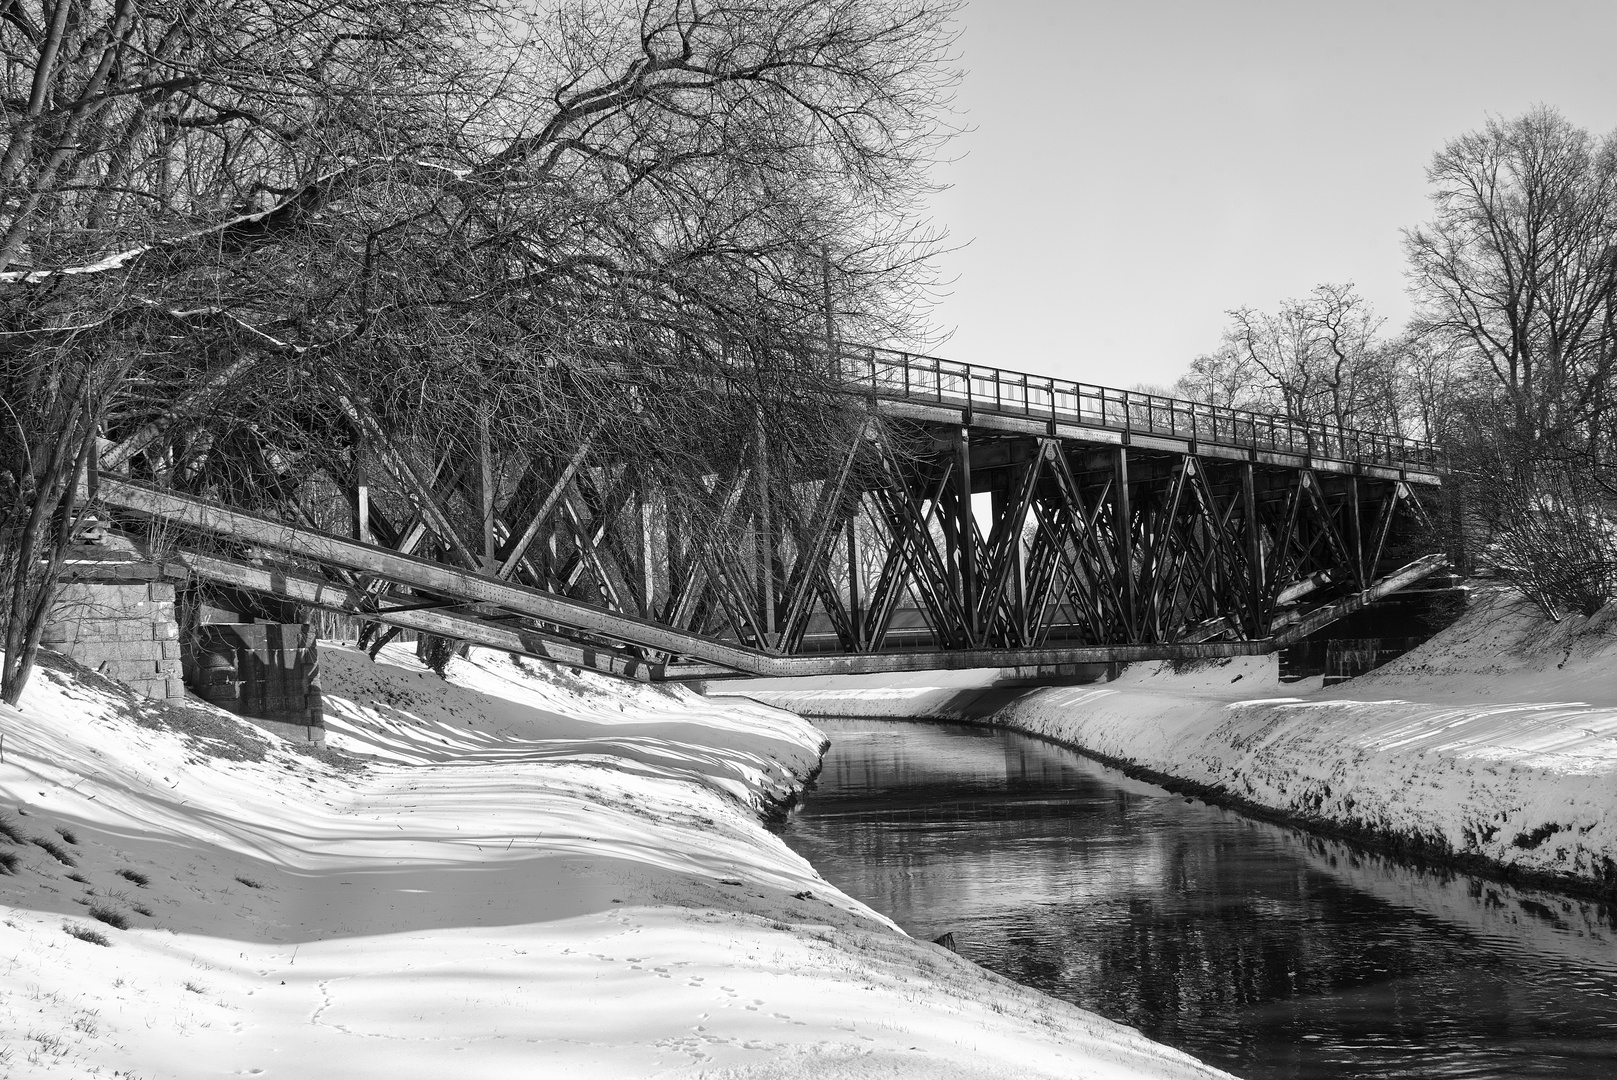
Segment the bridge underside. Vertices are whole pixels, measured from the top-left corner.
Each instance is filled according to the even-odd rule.
[[[1447,565],[1429,539],[1437,476],[1391,463],[1356,463],[1208,441],[877,401],[832,455],[805,456],[772,442],[762,423],[748,445],[717,448],[714,461],[678,485],[642,475],[585,440],[567,460],[504,455],[486,441],[471,455],[390,439],[355,406],[353,451],[264,504],[188,482],[169,455],[127,441],[104,453],[93,496],[131,521],[161,521],[174,558],[207,586],[248,590],[304,607],[349,613],[373,624],[451,638],[644,679],[849,673],[987,666],[1037,666],[1268,653]]]

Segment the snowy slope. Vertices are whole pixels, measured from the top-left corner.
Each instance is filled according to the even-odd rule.
[[[1460,621],[1390,666],[1327,691],[1314,682],[1280,686],[1270,657],[1215,663],[1178,675],[1166,665],[1136,665],[1114,683],[1039,691],[1001,710],[995,722],[1052,738],[1285,814],[1436,854],[1480,861],[1586,888],[1617,889],[1617,649],[1612,612],[1550,626],[1510,593],[1483,594]]]
[[[0,816],[16,840],[0,846],[16,865],[0,884],[0,1076],[559,1077],[1187,1077],[1220,1075],[1133,1032],[999,979],[932,945],[915,942],[828,884],[760,825],[760,813],[790,796],[817,762],[824,738],[799,717],[745,702],[710,703],[683,691],[628,687],[483,652],[453,664],[447,684],[396,653],[375,664],[354,650],[321,648],[332,745],[366,757],[362,768],[304,753],[199,704],[185,711],[138,701],[108,681],[58,665],[35,674],[21,711],[0,707]]]

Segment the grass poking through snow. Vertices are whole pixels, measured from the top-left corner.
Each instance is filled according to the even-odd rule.
[[[69,844],[77,846],[79,842],[75,834],[71,830],[64,827],[59,826],[54,829],[58,835]]]
[[[71,936],[80,940],[107,947],[111,947],[111,942],[103,933],[79,924],[65,923],[62,929]]]
[[[247,877],[239,875],[235,877],[236,881],[248,887],[255,889],[262,889],[263,885],[257,881]]]
[[[92,918],[120,930],[127,929],[129,924],[127,915],[117,909],[103,905],[97,904],[89,907],[88,913]]]
[[[116,871],[118,875],[140,887],[146,887],[149,882],[149,876],[142,872],[128,868],[124,868]]]
[[[29,841],[44,850],[60,863],[70,867],[76,867],[76,862],[70,853],[59,843],[49,837],[32,837]]]

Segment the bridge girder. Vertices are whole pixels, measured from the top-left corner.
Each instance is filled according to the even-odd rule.
[[[848,353],[860,391],[845,441],[807,454],[757,424],[744,444],[714,448],[709,461],[676,478],[648,476],[612,453],[609,432],[582,432],[564,456],[532,456],[463,434],[436,443],[398,438],[345,386],[330,388],[353,437],[345,452],[327,451],[313,471],[254,492],[256,503],[186,478],[150,423],[102,453],[101,499],[111,506],[173,523],[182,559],[196,577],[391,626],[449,636],[643,678],[997,666],[1244,654],[1269,651],[1310,628],[1440,568],[1427,506],[1441,482],[1432,450],[1421,444],[921,358],[884,359]],[[164,423],[184,419],[183,400]]]
[[[568,461],[424,462],[396,444],[347,464],[342,504],[297,503],[279,523],[209,508],[204,501],[106,475],[99,484],[108,503],[248,545],[241,557],[222,559],[195,542],[181,559],[198,577],[372,620],[641,678],[955,667],[966,661],[996,665],[1242,654],[1272,650],[1290,629],[1351,604],[1410,566],[1439,567],[1412,543],[1430,526],[1420,484],[1393,478],[1133,447],[910,421],[868,424],[822,476],[794,472],[761,430],[741,458],[701,480],[702,506],[692,509],[626,468],[592,457],[587,439]],[[310,538],[348,532],[341,553]]]

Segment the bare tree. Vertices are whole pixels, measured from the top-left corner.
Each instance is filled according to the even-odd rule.
[[[1569,610],[1590,613],[1617,594],[1610,553],[1617,526],[1617,484],[1611,390],[1617,343],[1612,316],[1617,303],[1617,133],[1598,139],[1545,106],[1510,120],[1497,119],[1448,143],[1428,168],[1435,214],[1431,223],[1405,233],[1414,290],[1421,305],[1415,325],[1421,339],[1452,361],[1447,375],[1459,388],[1446,434],[1457,468],[1454,476],[1496,562],[1551,618]]]
[[[1261,370],[1227,339],[1215,352],[1201,354],[1192,360],[1186,373],[1175,382],[1173,391],[1176,396],[1220,407],[1250,410],[1268,409],[1272,402],[1261,382]]]
[[[691,514],[712,503],[698,480],[760,424],[789,439],[842,422],[824,352],[827,307],[844,336],[874,340],[914,334],[937,239],[917,223],[928,163],[947,132],[949,0],[562,0],[542,5],[383,0],[212,0],[167,8],[64,2],[10,7],[0,33],[7,69],[7,203],[0,208],[1,376],[8,403],[70,340],[89,348],[135,327],[124,377],[100,382],[89,411],[132,470],[234,501],[283,502],[343,465],[364,440],[385,436],[424,464],[482,438],[521,463],[565,454],[584,432],[603,432],[621,458],[686,485]],[[37,483],[12,502],[32,514]],[[19,437],[31,444],[58,436],[29,428]]]
[[[1508,397],[1519,439],[1581,440],[1594,432],[1587,421],[1608,402],[1613,360],[1612,311],[1617,289],[1617,133],[1597,139],[1548,107],[1540,107],[1512,120],[1491,120],[1484,129],[1456,138],[1435,156],[1428,170],[1436,216],[1429,224],[1405,233],[1413,287],[1422,302],[1419,326],[1464,348],[1490,372]]]
[[[275,289],[252,296],[240,283],[203,270],[308,209],[307,181],[330,175],[336,162],[387,153],[403,131],[428,129],[409,100],[456,49],[432,48],[434,38],[452,38],[452,6],[341,0],[276,6],[215,0],[165,6],[63,0],[8,4],[0,21],[5,139],[0,165],[0,392],[6,415],[0,430],[0,459],[15,463],[0,506],[0,568],[6,653],[0,696],[15,703],[25,682],[65,545],[82,506],[76,495],[95,437],[139,415],[155,420],[257,323],[271,322]]]
[[[1376,413],[1387,418],[1383,429],[1402,436],[1426,440],[1450,447],[1461,434],[1461,408],[1478,393],[1476,376],[1464,353],[1442,338],[1407,331],[1377,346],[1384,358],[1385,380]]]
[[[1229,312],[1232,321],[1218,350],[1197,358],[1179,384],[1179,392],[1212,404],[1279,412],[1296,420],[1331,423],[1343,427],[1388,428],[1394,417],[1385,396],[1395,358],[1379,337],[1384,323],[1349,285],[1318,285],[1306,299],[1285,301],[1274,314],[1243,307]]]

